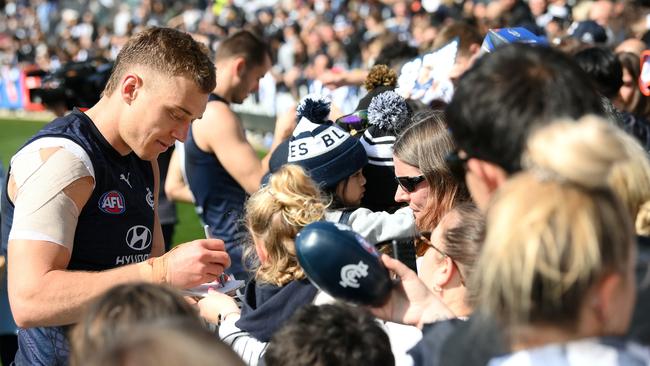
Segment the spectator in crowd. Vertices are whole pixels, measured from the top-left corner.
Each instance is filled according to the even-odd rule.
[[[402,206],[393,199],[397,186],[392,155],[392,149],[398,135],[407,128],[411,120],[412,111],[404,99],[393,90],[386,90],[382,92],[378,90],[368,94],[370,102],[366,110],[368,121],[368,127],[359,138],[368,156],[368,162],[363,169],[363,173],[367,180],[365,192],[360,206],[368,208],[373,211],[379,211],[394,212]],[[358,108],[363,108],[362,102]]]
[[[84,307],[93,299],[114,285],[138,281],[166,283],[179,288],[188,288],[216,279],[230,263],[222,240],[208,239],[192,241],[163,256],[164,244],[157,211],[159,184],[157,157],[177,140],[184,140],[191,121],[202,116],[210,92],[215,86],[214,67],[205,50],[188,35],[168,28],[151,28],[131,38],[122,50],[100,101],[84,113],[78,110],[47,125],[29,140],[12,159],[6,194],[2,195],[3,252],[8,252],[9,297],[16,324],[21,327],[16,365],[23,365],[38,361],[47,364],[65,363],[68,352],[64,326],[77,322]]]
[[[587,75],[567,56],[551,48],[518,44],[502,46],[496,52],[485,55],[460,79],[458,87],[450,104],[446,110],[448,124],[459,149],[458,153],[452,156],[455,167],[461,168],[473,199],[480,208],[485,208],[493,192],[506,180],[508,175],[520,170],[521,153],[529,132],[538,126],[546,124],[558,117],[567,116],[577,118],[588,113],[603,114],[602,104]],[[526,92],[520,92],[521,85],[526,85]]]
[[[622,155],[613,165],[608,178],[609,186],[620,199],[627,210],[635,227],[637,247],[637,259],[635,265],[637,284],[637,291],[636,304],[632,322],[633,326],[627,336],[646,345],[650,345],[650,321],[645,310],[650,302],[650,289],[648,285],[648,272],[650,264],[650,162],[647,153],[634,137],[618,129],[612,132],[600,128],[598,132],[607,133],[607,136],[601,136],[593,133],[591,140],[586,141],[598,146],[591,147],[595,150],[603,148],[599,144],[610,139],[617,139],[624,149]],[[585,135],[588,130],[584,127]]]
[[[341,304],[325,304],[320,306],[306,305],[299,309],[272,338],[264,357],[265,365],[270,366],[306,366],[310,365],[319,366],[339,366],[367,364],[382,366],[395,366],[395,360],[392,354],[388,337],[372,315],[364,310]]]
[[[627,52],[621,52],[616,55],[622,67],[622,84],[617,94],[614,98],[614,103],[616,107],[623,111],[628,112],[637,117],[647,119],[650,115],[650,103],[647,97],[642,94],[638,86],[638,79],[640,75],[640,56],[633,53]]]
[[[642,93],[639,87],[640,67],[640,60],[639,56],[629,52],[617,53],[617,57],[622,67],[622,84],[613,100],[614,105],[623,112],[625,130],[638,139],[647,150],[650,150],[650,99]]]
[[[255,264],[254,277],[247,285],[243,307],[241,311],[232,298],[215,292],[199,302],[202,316],[214,323],[220,322],[219,335],[228,344],[250,365],[256,365],[272,336],[300,306],[314,302],[318,303],[327,302],[329,297],[323,294],[317,297],[318,291],[307,278],[296,257],[294,243],[295,236],[305,225],[323,219],[327,205],[315,183],[305,174],[302,168],[292,165],[286,165],[270,177],[268,184],[250,197],[246,205],[246,225],[250,233],[251,241],[247,251],[247,257],[251,258],[250,262]]]
[[[248,194],[252,194],[258,189],[262,177],[268,169],[269,152],[266,158],[260,161],[255,150],[248,141],[241,121],[232,110],[230,105],[242,103],[249,94],[257,90],[260,80],[271,66],[271,59],[267,45],[251,32],[241,31],[220,42],[215,59],[218,83],[211,92],[205,114],[191,126],[185,144],[186,170],[189,186],[195,199],[195,204],[202,221],[209,226],[211,237],[220,238],[226,242],[226,247],[233,263],[229,272],[242,281],[249,277],[242,264],[242,241],[245,230],[238,225],[242,217],[244,204]],[[291,120],[287,125],[277,124],[272,150],[289,135],[293,127]]]
[[[483,275],[475,277],[479,305],[486,314],[493,316],[504,329],[512,353],[492,360],[492,365],[507,365],[522,359],[551,364],[573,364],[578,356],[581,364],[601,362],[604,352],[626,364],[650,364],[650,351],[616,338],[625,335],[629,326],[635,302],[635,260],[633,227],[628,212],[608,186],[608,178],[613,164],[625,155],[622,140],[616,139],[616,128],[602,121],[586,118],[576,125],[573,121],[550,126],[535,134],[529,144],[525,163],[529,171],[513,178],[498,193],[488,212],[488,236],[477,269]]]
[[[416,225],[420,231],[432,231],[439,223],[442,217],[446,215],[454,206],[470,198],[463,182],[456,179],[445,163],[445,157],[454,151],[454,143],[447,127],[443,112],[436,112],[430,111],[416,114],[411,125],[404,130],[395,143],[393,150],[393,159],[395,166],[395,173],[398,187],[395,193],[395,201],[407,203],[413,212],[416,220]]]
[[[508,176],[520,170],[522,153],[529,133],[536,128],[550,123],[556,118],[566,116],[577,118],[589,113],[603,114],[602,104],[588,77],[569,57],[551,48],[518,44],[502,46],[494,52],[481,57],[471,69],[460,79],[452,101],[446,110],[447,122],[459,150],[446,158],[451,171],[461,179],[465,179],[472,198],[480,209],[485,210],[494,192],[507,180]],[[422,342],[411,353],[416,361],[448,364],[485,365],[491,357],[500,353],[504,346],[500,339],[497,326],[478,316],[471,316],[468,322],[442,322],[425,329]],[[470,354],[464,351],[471,346],[474,351]]]
[[[485,225],[483,215],[472,203],[466,202],[456,206],[444,216],[428,238],[426,233],[417,242],[417,254],[420,258],[418,269],[418,275],[431,291],[437,294],[445,305],[459,318],[466,318],[473,312],[474,302],[468,291],[468,284],[475,270],[475,264],[479,256],[485,236]]]
[[[397,136],[409,123],[412,111],[404,99],[392,90],[396,88],[397,78],[396,73],[385,65],[375,65],[370,71],[363,86],[369,92],[360,100],[354,113],[337,119],[337,124],[347,130],[354,136],[358,136],[368,156],[368,162],[363,169],[363,174],[367,181],[365,186],[366,190],[360,205],[374,211],[382,211],[393,212],[400,207],[394,200],[393,196],[397,185],[394,179],[394,169],[392,161],[392,146]],[[383,94],[388,91],[392,93]]]
[[[70,361],[71,365],[84,365],[91,356],[100,352],[108,345],[113,343],[129,334],[139,324],[153,323],[167,319],[181,319],[188,324],[192,323],[194,327],[199,328],[205,326],[197,312],[177,291],[168,287],[146,283],[136,283],[115,286],[103,294],[88,307],[79,323],[75,325],[71,333],[71,350]]]
[[[131,330],[120,338],[111,343],[106,344],[97,352],[91,355],[84,361],[83,365],[94,366],[128,366],[132,365],[147,366],[171,366],[176,365],[199,366],[216,364],[226,366],[245,366],[244,362],[228,347],[214,337],[212,333],[194,324],[194,322],[185,323],[181,321],[162,321],[158,320],[151,324],[144,324],[134,325]]]
[[[611,100],[617,96],[623,82],[622,80],[623,76],[622,67],[621,63],[611,49],[600,47],[590,47],[575,53],[574,58],[580,67],[589,75],[597,90],[601,95]]]
[[[470,24],[457,22],[459,23],[453,23],[443,28],[440,33],[436,38],[433,47],[437,49],[452,41],[457,38],[458,40],[458,49],[455,60],[454,66],[450,72],[449,77],[454,83],[469,69],[480,55],[481,45],[483,40],[479,32],[476,27]]]
[[[347,224],[373,244],[396,238],[412,236],[415,232],[415,221],[411,208],[404,207],[391,214],[384,212],[375,212],[359,206],[364,195],[366,179],[361,171],[368,161],[366,152],[360,141],[338,126],[327,119],[330,113],[330,102],[323,97],[309,95],[302,100],[297,109],[299,122],[291,138],[280,146],[273,155],[271,174],[284,164],[295,164],[303,167],[309,176],[316,182],[320,189],[332,201],[324,217],[329,221]]]

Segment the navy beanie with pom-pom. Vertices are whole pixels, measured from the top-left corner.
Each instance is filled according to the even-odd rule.
[[[367,161],[366,151],[359,141],[341,128],[337,126],[327,119],[330,112],[330,102],[319,96],[308,95],[300,103],[297,108],[299,121],[287,145],[288,153],[287,162],[302,166],[314,181],[324,189],[334,188],[338,183],[363,168]]]

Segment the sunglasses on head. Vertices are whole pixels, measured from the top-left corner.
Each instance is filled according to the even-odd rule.
[[[339,118],[334,122],[348,132],[360,132],[364,130],[368,127],[368,115],[367,110],[359,110],[350,114],[343,116]]]
[[[457,181],[461,183],[465,183],[465,177],[467,169],[467,163],[469,158],[466,154],[462,154],[465,156],[461,156],[460,150],[457,149],[445,157],[445,161],[450,171]]]
[[[425,180],[425,175],[420,175],[418,176],[403,176],[395,177],[395,179],[401,188],[405,191],[411,193],[416,190],[417,185]]]

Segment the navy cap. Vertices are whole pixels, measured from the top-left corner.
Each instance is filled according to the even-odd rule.
[[[585,43],[592,44],[604,44],[608,42],[608,37],[607,32],[604,28],[594,21],[589,20],[585,21],[577,22],[571,25],[567,32],[571,37],[579,40]]]
[[[367,305],[380,306],[385,303],[392,289],[392,283],[389,273],[380,260],[380,253],[362,237],[348,226],[337,223],[320,221],[309,224],[299,232],[295,240],[296,254],[301,266],[312,283],[321,290],[336,298],[351,302]]]

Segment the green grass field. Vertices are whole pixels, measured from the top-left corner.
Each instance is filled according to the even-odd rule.
[[[45,123],[36,121],[9,119],[4,119],[0,118],[0,158],[5,168],[8,166],[9,159],[16,151],[28,138],[42,127]],[[177,224],[174,236],[174,243],[176,244],[200,238],[204,235],[200,222],[191,204],[179,203],[177,206],[179,224]]]

